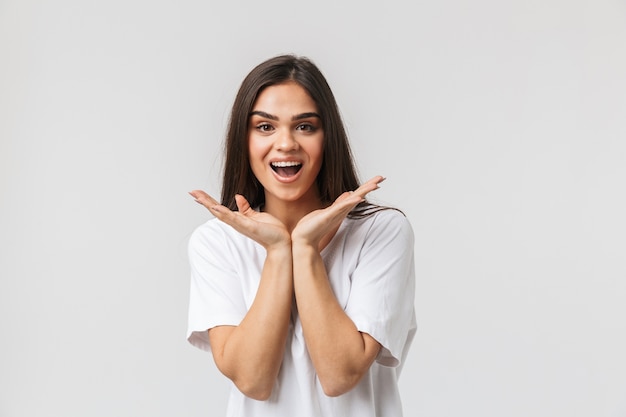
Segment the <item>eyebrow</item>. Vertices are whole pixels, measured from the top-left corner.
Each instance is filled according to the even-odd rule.
[[[308,118],[315,117],[319,119],[321,119],[321,118],[319,114],[315,112],[308,112],[300,114],[299,114],[292,117],[292,121],[300,120]],[[250,116],[256,115],[272,120],[278,121],[280,119],[276,116],[262,111],[255,110],[257,111],[251,111]]]

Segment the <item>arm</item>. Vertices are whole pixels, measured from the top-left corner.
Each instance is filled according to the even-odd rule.
[[[312,212],[301,220],[292,233],[294,288],[298,309],[308,350],[325,393],[330,396],[338,396],[350,390],[358,383],[369,368],[380,350],[381,346],[376,340],[366,333],[359,332],[356,326],[343,310],[334,295],[320,253],[320,242],[327,241],[335,233],[341,222],[352,208],[362,201],[366,194],[376,189],[383,178],[375,177],[351,193],[344,193],[328,208]]]
[[[195,191],[191,193],[197,202],[205,206],[220,220],[264,246],[267,253],[255,299],[243,319],[238,326],[220,326],[210,329],[208,335],[215,362],[219,370],[236,384],[239,390],[247,396],[259,400],[267,399],[270,395],[279,371],[284,351],[290,316],[293,292],[291,242],[289,234],[282,223],[268,214],[254,212],[243,197],[236,196],[239,212],[233,212],[222,206],[204,192]]]
[[[271,394],[283,357],[292,303],[291,251],[288,246],[269,249],[265,262],[258,290],[253,303],[239,326],[220,326],[209,329],[209,337],[215,362],[219,370],[236,384],[239,390],[247,396],[259,400],[266,400]]]
[[[345,313],[337,301],[331,289],[322,259],[317,248],[302,244],[294,244],[294,286],[298,309],[308,350],[325,393],[330,396],[338,396],[352,389],[361,379],[373,362],[380,349],[380,344],[368,334],[359,332],[355,325]]]

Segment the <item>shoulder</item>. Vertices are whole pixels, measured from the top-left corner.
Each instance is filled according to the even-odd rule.
[[[220,223],[217,219],[213,218],[195,228],[189,240],[191,245],[205,243],[212,240],[217,236],[221,236],[224,235],[225,231],[221,226],[220,228]]]
[[[368,233],[386,234],[405,233],[412,236],[413,233],[411,225],[407,217],[399,210],[392,208],[381,207],[370,213],[362,217],[350,219],[353,224],[353,227],[368,230]]]
[[[189,251],[192,252],[209,250],[215,253],[224,253],[230,247],[236,247],[241,245],[244,237],[232,228],[216,218],[213,218],[195,228],[189,239],[188,246]]]
[[[410,249],[414,243],[414,236],[412,227],[407,217],[399,210],[387,208],[383,208],[361,217],[347,219],[347,231],[348,239],[354,243],[361,242],[359,243],[363,248],[372,247],[390,247],[403,246]]]

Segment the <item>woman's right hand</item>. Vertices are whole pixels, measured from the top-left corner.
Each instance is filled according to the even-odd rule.
[[[290,234],[285,226],[280,220],[269,214],[253,210],[245,197],[241,195],[234,196],[239,211],[232,211],[221,204],[205,192],[201,190],[195,190],[188,193],[194,198],[196,202],[206,207],[215,217],[234,228],[235,230],[252,239],[261,245],[267,250],[271,247],[285,245],[291,245],[291,239]]]
[[[247,200],[241,195],[235,196],[238,211],[232,211],[219,203],[205,192],[197,190],[190,192],[196,201],[206,207],[214,216],[239,232],[263,246],[268,251],[261,273],[259,284],[253,302],[248,307],[244,317],[237,326],[227,325],[220,325],[211,328],[208,332],[211,349],[217,368],[234,383],[243,394],[256,400],[266,400],[270,397],[280,369],[284,354],[290,321],[293,296],[293,279],[291,238],[284,224],[269,213],[262,213],[254,211]]]

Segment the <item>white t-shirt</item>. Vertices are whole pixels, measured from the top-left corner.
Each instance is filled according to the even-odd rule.
[[[306,347],[299,318],[294,304],[283,361],[270,398],[265,401],[258,401],[245,396],[232,384],[227,417],[396,417],[403,416],[397,381],[406,355],[416,330],[414,306],[415,283],[414,262],[414,238],[412,229],[406,217],[395,210],[383,210],[362,219],[345,219],[332,240],[321,253],[333,291],[340,304],[359,330],[373,336],[383,347],[376,360],[355,388],[341,396],[329,397],[324,394]],[[217,219],[212,219],[197,228],[190,238],[189,249],[191,281],[188,329],[187,338],[194,346],[210,351],[207,329],[220,325],[239,325],[254,300],[266,254],[263,247]]]

